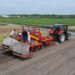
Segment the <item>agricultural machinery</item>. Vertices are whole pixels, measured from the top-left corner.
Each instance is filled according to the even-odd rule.
[[[49,32],[49,35],[51,36],[42,36],[42,34],[40,28],[36,27],[32,27],[32,28],[31,32],[29,28],[29,32],[30,36],[27,35],[27,33],[24,33],[25,36],[27,36],[27,38],[30,37],[30,42],[28,42],[24,41],[23,35],[22,31],[21,34],[16,36],[16,38],[8,37],[3,40],[3,48],[7,48],[8,50],[8,48],[12,51],[13,55],[23,58],[31,58],[33,56],[34,52],[43,48],[47,46],[53,45],[55,41],[57,41],[61,43],[62,43],[66,40],[70,40],[71,36],[71,35],[68,31],[68,26],[66,25],[61,24],[63,25],[57,25],[59,24],[52,26]]]
[[[66,25],[61,24],[57,24],[53,26],[52,25],[50,32],[49,30],[49,35],[50,35],[57,41],[61,43],[62,43],[66,40],[70,40],[71,39],[71,35],[68,31],[68,26]]]
[[[33,27],[32,29],[33,30],[29,32],[30,34],[30,40],[31,38],[30,42],[25,42],[22,35],[17,35],[16,38],[8,37],[3,40],[3,47],[6,48],[10,48],[13,54],[13,55],[23,58],[31,58],[32,57],[34,52],[37,50],[39,50],[46,46],[50,46],[50,45],[54,44],[54,38],[51,36],[42,36],[40,29],[40,28]],[[26,35],[26,34],[25,33],[25,35]],[[27,34],[27,36],[28,36],[28,35]]]

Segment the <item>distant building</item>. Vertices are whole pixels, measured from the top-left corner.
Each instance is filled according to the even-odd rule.
[[[7,15],[1,15],[1,17],[8,18],[10,17]]]

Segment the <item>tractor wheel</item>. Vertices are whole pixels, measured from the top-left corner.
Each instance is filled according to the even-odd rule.
[[[42,49],[42,45],[38,47],[38,50],[41,50]]]
[[[67,33],[66,39],[67,41],[71,39],[71,34],[69,33]]]
[[[62,43],[65,41],[65,35],[63,34],[61,35],[59,35],[58,40],[61,44]]]

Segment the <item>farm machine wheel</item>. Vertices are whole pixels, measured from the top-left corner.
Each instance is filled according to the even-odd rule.
[[[66,39],[68,42],[71,38],[71,34],[69,33],[67,33]]]
[[[65,35],[63,34],[61,35],[59,35],[58,40],[61,44],[62,43],[65,41]]]

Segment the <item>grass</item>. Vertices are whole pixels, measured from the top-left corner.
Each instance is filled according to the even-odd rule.
[[[0,22],[7,23],[17,24],[24,25],[38,25],[42,26],[49,25],[57,23],[63,23],[69,25],[75,25],[75,18],[0,18]]]
[[[71,29],[68,31],[75,32],[75,29]]]
[[[4,38],[7,37],[8,34],[6,33],[2,33],[4,34],[0,34],[0,46],[2,43]]]

